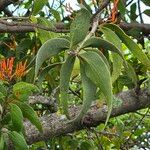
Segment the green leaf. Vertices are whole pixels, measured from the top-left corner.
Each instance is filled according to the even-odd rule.
[[[120,51],[122,48],[122,44],[119,38],[115,33],[116,32],[114,32],[110,29],[102,26],[100,29],[104,34],[106,39],[111,43],[114,44]]]
[[[99,50],[96,48],[91,48],[93,49],[89,48],[83,49],[86,51],[93,51],[97,53],[99,56],[100,54],[100,56],[103,60],[109,69],[110,69],[110,66],[108,61],[104,54]]]
[[[60,14],[56,9],[50,8],[49,12],[50,10],[50,14],[51,12],[52,14],[56,20],[57,22],[61,22],[61,18]]]
[[[75,45],[82,41],[85,37],[86,36],[90,26],[90,15],[89,11],[85,9],[81,9],[77,14],[75,18],[70,27],[71,44],[70,48],[71,46],[71,48]]]
[[[106,24],[103,26],[105,26],[113,30],[114,32],[115,30],[115,32],[122,41],[128,48],[138,60],[146,66],[149,71],[150,69],[150,61],[144,52],[142,52],[142,50],[129,36],[125,34],[123,30],[116,25],[112,24]]]
[[[104,50],[108,50],[118,53],[124,60],[124,58],[121,51],[113,44],[110,42],[99,37],[91,37],[91,38],[87,40],[84,44],[82,48],[90,47],[99,48],[103,48]]]
[[[85,114],[86,114],[90,107],[93,100],[94,101],[96,98],[96,89],[97,89],[95,85],[87,76],[85,72],[85,70],[86,62],[85,62],[81,60],[80,61],[80,66],[81,78],[82,82],[83,94],[83,104],[81,109],[79,113],[75,119],[71,120],[71,122],[78,123],[80,120],[81,122],[81,120]]]
[[[132,81],[136,86],[137,84],[137,79],[138,81],[137,76],[133,67],[132,67],[128,62],[126,67],[125,65],[125,70],[128,76]]]
[[[34,2],[33,15],[37,15],[38,13],[44,6],[45,5],[47,4],[48,0],[35,0]]]
[[[136,3],[133,3],[130,7],[130,19],[133,21],[135,21],[138,16],[136,14],[136,9],[137,9],[136,5],[137,7]]]
[[[149,94],[150,92],[150,73],[147,73],[147,78],[148,82],[147,80],[148,84],[148,87],[147,87]]]
[[[19,107],[15,104],[12,104],[11,102],[10,107],[10,113],[13,126],[13,129],[18,132],[20,132],[22,130],[23,126],[23,117],[22,112]]]
[[[68,107],[68,100],[69,84],[70,78],[73,68],[75,60],[75,57],[70,55],[69,54],[65,62],[62,66],[60,72],[60,91],[61,99],[61,103],[63,110],[64,114],[69,118]]]
[[[150,9],[146,9],[146,11],[145,9],[143,13],[150,17]]]
[[[5,143],[4,138],[2,134],[0,134],[0,150],[4,150],[4,147]]]
[[[83,141],[80,145],[80,150],[91,150],[92,148],[92,147],[89,141]]]
[[[56,33],[48,31],[41,29],[37,28],[39,29],[37,29],[39,37],[43,45],[47,40],[48,40],[52,38],[55,38],[56,34]],[[53,28],[54,29],[55,28],[52,22],[48,20],[49,19],[42,17],[40,17],[36,20],[38,20],[38,24],[48,28]]]
[[[9,111],[8,113],[4,115],[1,121],[1,125],[8,125],[11,120],[11,116]]]
[[[120,58],[120,56],[113,53],[112,52],[113,64],[112,79],[112,83],[114,83],[119,76],[121,72],[121,70],[123,63],[122,58]],[[101,27],[101,30],[104,34],[107,40],[114,44],[117,48],[121,50],[122,48],[122,44],[118,36],[110,29],[105,27]],[[131,65],[130,65],[126,62],[124,65],[127,75],[131,78],[134,83],[136,84],[137,80],[136,74],[134,70]]]
[[[4,97],[3,93],[0,92],[0,104],[5,101],[5,95]]]
[[[90,5],[88,5],[85,1],[85,0],[80,1],[82,0],[77,0],[77,1],[80,5],[80,7],[85,7],[88,11],[92,13],[92,11]]]
[[[51,39],[47,41],[42,45],[37,54],[35,68],[35,77],[36,77],[41,66],[45,60],[63,51],[64,50],[68,49],[70,44],[71,43],[67,40],[62,38],[54,38],[56,39]]]
[[[109,117],[111,113],[112,105],[113,96],[112,91],[111,79],[110,72],[107,66],[103,60],[96,52],[89,51],[81,54],[80,53],[80,57],[89,65],[85,65],[85,71],[88,78],[96,85],[97,85],[104,95],[105,96],[108,107],[108,113],[105,125],[108,121]]]
[[[118,5],[118,9],[120,13],[122,19],[123,17],[124,19],[125,14],[127,10],[126,11],[126,6],[125,5],[127,4],[123,4],[125,3],[121,0],[120,0]]]
[[[72,78],[77,77],[80,73],[80,62],[78,58],[76,58],[73,69],[71,75]]]
[[[34,85],[29,83],[23,82],[20,82],[16,83],[13,87],[13,93],[19,100],[23,101],[27,100],[30,95],[34,92],[37,92],[38,90],[37,86]]]
[[[38,77],[38,81],[37,84],[39,88],[43,88],[42,87],[41,85],[46,76],[51,69],[57,66],[59,66],[63,64],[61,63],[53,63],[55,64],[51,64],[42,69]]]
[[[6,87],[2,84],[0,84],[0,92],[5,96],[7,96],[7,91]]]
[[[42,131],[42,126],[38,117],[36,113],[33,108],[29,105],[23,102],[21,102],[17,101],[16,104],[18,105],[22,112],[24,117],[28,119],[32,124],[36,126],[39,131]]]
[[[121,73],[122,66],[123,62],[121,58],[116,54],[112,54],[113,64],[112,78],[112,83],[114,83],[117,79]]]
[[[148,0],[141,0],[145,5],[150,6],[150,1]]]
[[[11,131],[13,132],[9,132],[8,134],[13,143],[15,147],[15,150],[28,150],[28,147],[26,142],[23,136],[22,136],[18,133],[15,131]]]
[[[22,40],[21,38],[19,45],[18,43],[17,47],[15,51],[16,51],[16,56],[15,56],[18,60],[23,57],[24,57],[24,55],[30,48],[31,50],[31,46],[32,42],[30,38],[23,38]]]
[[[112,79],[112,83],[116,82],[115,81],[119,76],[120,75],[123,62],[122,58],[118,55],[114,53],[112,53],[113,64]],[[122,49],[122,44],[119,38],[113,31],[108,28],[104,27],[102,27],[101,30],[104,34],[107,40],[112,43],[120,50]]]

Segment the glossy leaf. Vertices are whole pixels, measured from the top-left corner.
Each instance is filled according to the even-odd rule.
[[[18,105],[22,112],[24,117],[28,119],[32,124],[36,126],[39,131],[42,131],[42,126],[40,121],[36,113],[32,107],[27,104],[23,102],[17,102],[16,104]]]
[[[103,48],[104,50],[108,50],[118,53],[124,60],[124,58],[120,50],[113,44],[108,41],[103,39],[99,37],[91,37],[91,38],[87,40],[84,44],[82,48],[90,47],[97,48]]]
[[[80,61],[80,70],[82,83],[83,93],[83,104],[81,109],[79,113],[75,119],[71,120],[71,122],[78,123],[80,120],[81,122],[81,120],[85,114],[86,114],[90,107],[93,100],[94,101],[96,98],[96,89],[97,89],[95,84],[88,78],[85,72],[85,67],[87,64],[88,63],[81,60]]]
[[[16,132],[17,131],[11,131],[13,132],[9,132],[9,134],[8,134],[15,147],[15,150],[28,150],[28,147],[26,142],[23,136]]]
[[[47,41],[42,45],[37,54],[35,68],[35,77],[36,77],[41,66],[45,60],[63,51],[64,50],[68,49],[70,44],[71,43],[67,40],[62,38],[54,38],[56,39],[51,39]]]
[[[111,79],[110,72],[107,66],[103,60],[96,52],[89,51],[81,54],[80,55],[80,56],[88,65],[85,66],[85,71],[87,76],[93,83],[99,87],[99,88],[104,95],[105,96],[108,107],[108,113],[106,121],[106,124],[108,120],[111,113],[112,105],[113,96],[112,91]]]
[[[68,100],[69,84],[70,78],[73,68],[75,60],[75,57],[70,55],[69,54],[66,60],[62,66],[60,72],[60,89],[61,99],[61,103],[63,110],[64,114],[69,118],[68,107]]]
[[[34,2],[33,15],[37,15],[40,10],[45,6],[43,5],[47,5],[45,4],[49,1],[47,0],[35,0]]]
[[[90,25],[90,15],[89,11],[85,9],[81,9],[77,14],[74,20],[71,25],[70,30],[71,42],[71,46],[70,46],[71,48],[75,45],[82,41],[84,39],[88,32]]]
[[[105,24],[105,26],[113,30],[114,32],[115,30],[115,32],[122,41],[128,48],[138,60],[150,70],[150,61],[144,52],[142,52],[142,50],[129,36],[125,34],[123,30],[116,25],[112,24]]]
[[[11,102],[10,107],[10,113],[13,126],[13,129],[18,132],[22,130],[23,126],[23,115],[21,110],[16,104],[12,104]]]
[[[114,82],[119,76],[121,72],[121,67],[122,69],[123,62],[122,58],[118,55],[114,53],[112,53],[113,64],[112,79],[112,83],[114,83]],[[104,27],[102,27],[101,30],[104,34],[107,40],[112,43],[121,51],[122,47],[122,44],[119,38],[113,31],[108,28]]]

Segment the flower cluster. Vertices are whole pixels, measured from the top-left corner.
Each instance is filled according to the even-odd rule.
[[[10,81],[14,78],[19,79],[26,74],[26,65],[27,61],[23,62],[25,63],[21,62],[17,63],[16,68],[15,70],[14,67],[14,57],[11,57],[7,59],[2,59],[0,62],[0,80],[9,81]]]

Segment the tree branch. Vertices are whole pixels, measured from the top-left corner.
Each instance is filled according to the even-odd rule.
[[[68,33],[69,31],[70,30],[66,29],[64,24],[63,23],[59,23],[55,24],[55,28],[46,27],[41,25],[36,24],[28,22],[17,22],[11,21],[13,22],[8,22],[5,20],[0,20],[0,33],[22,33],[31,32],[35,32],[37,28],[48,31],[52,32],[61,33]],[[133,28],[138,28],[138,30],[140,30],[145,36],[150,34],[150,24],[146,24],[132,23],[120,23],[119,25],[123,30],[127,31]]]
[[[14,22],[16,21],[9,22],[5,20],[1,19],[0,22],[0,33],[16,33],[31,32],[35,32],[36,30],[36,28],[41,29],[52,32],[61,33],[66,33],[70,31],[67,28],[66,30],[63,23],[63,25],[60,23],[59,23],[55,25],[57,27],[53,28],[48,27],[33,23],[27,22]]]
[[[145,35],[146,36],[150,34],[150,24],[138,23],[120,23],[119,25],[123,30],[127,31],[131,29],[136,28],[142,32],[144,36]]]
[[[82,121],[82,123],[78,124],[66,123],[69,121],[63,116],[65,115],[59,115],[55,113],[53,114],[46,115],[40,118],[41,121],[43,126],[43,133],[39,133],[35,127],[28,121],[24,122],[26,137],[28,144],[32,144],[32,143],[40,141],[49,139],[51,138],[60,136],[87,128],[88,127],[92,127],[96,126],[105,121],[105,120],[107,116],[107,107],[105,106],[104,105],[101,109],[97,104],[93,104],[95,105],[92,105],[90,110],[85,116]],[[144,89],[139,91],[137,95],[134,89],[123,92],[119,93],[121,94],[116,95],[117,99],[122,103],[118,106],[114,106],[112,110],[111,117],[113,117],[125,114],[130,112],[134,112],[141,109],[145,108],[150,107],[150,94],[148,90]],[[70,113],[72,118],[75,117],[80,110],[80,107],[76,107],[72,106],[74,107],[70,107]]]

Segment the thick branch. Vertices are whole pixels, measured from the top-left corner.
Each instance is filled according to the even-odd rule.
[[[143,33],[143,35],[149,35],[150,33],[150,24],[148,24],[140,23],[142,24],[138,23],[120,23],[120,27],[124,30],[127,31],[131,29],[135,29],[133,28],[137,29]]]
[[[27,22],[14,22],[16,21],[9,22],[5,20],[0,20],[0,33],[16,33],[31,32],[35,32],[36,30],[36,28],[41,29],[52,32],[61,33],[66,33],[70,31],[66,29],[65,30],[64,24],[59,23],[55,25],[55,28],[52,28],[48,27],[33,23]]]
[[[55,28],[44,27],[44,26],[39,25],[27,22],[28,23],[18,23],[11,21],[13,22],[9,22],[2,20],[0,20],[0,33],[18,33],[31,32],[35,32],[36,30],[36,28],[42,29],[47,31],[59,33],[59,32],[63,32],[66,33],[70,31],[66,29],[65,28],[65,27],[63,23],[56,24],[55,27]],[[146,24],[132,23],[120,23],[120,27],[124,30],[126,31],[131,29],[136,28],[141,31],[144,35],[149,35],[150,33],[150,24]]]
[[[68,133],[72,133],[72,132],[84,129],[87,127],[92,127],[96,126],[105,121],[105,120],[107,116],[106,106],[102,107],[104,108],[99,108],[98,105],[94,104],[89,111],[82,121],[82,124],[76,124],[68,123],[67,124],[68,120],[66,120],[64,116],[56,114],[56,113],[48,115],[41,117],[41,121],[43,126],[43,134],[39,133],[35,127],[29,122],[27,121],[24,123],[26,131],[26,138],[29,144],[31,144],[38,141],[45,140],[55,137],[67,134]],[[119,116],[120,115],[131,112],[134,112],[141,109],[145,108],[150,107],[150,93],[145,89],[146,90],[141,90],[137,95],[134,90],[130,90],[119,94],[115,97],[118,97],[122,103],[118,106],[114,106],[112,112],[111,117]],[[79,107],[72,107],[70,108],[71,116],[74,117],[80,111]]]

